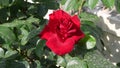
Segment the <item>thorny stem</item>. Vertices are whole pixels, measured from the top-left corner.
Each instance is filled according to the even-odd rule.
[[[81,4],[78,9],[78,14],[77,14],[78,16],[81,12],[83,6],[86,0],[82,0]]]

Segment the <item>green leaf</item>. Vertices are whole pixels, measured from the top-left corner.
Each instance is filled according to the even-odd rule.
[[[102,56],[102,55],[99,51],[95,50],[90,52],[89,52],[85,55],[84,59],[87,63],[88,64],[88,68],[116,68],[112,63]]]
[[[65,4],[64,9],[68,11],[71,9],[73,9],[73,7],[75,4],[75,0],[67,0]]]
[[[85,37],[87,37],[87,35],[91,35],[95,37],[96,40],[96,46],[99,50],[102,50],[103,48],[102,46],[103,46],[103,43],[101,42],[101,38],[103,36],[103,31],[101,29],[95,26],[93,26],[88,24],[83,24],[82,29],[86,35]],[[83,21],[83,22],[90,23],[86,21]],[[87,38],[84,38],[86,42]],[[88,38],[89,39],[89,37]],[[102,46],[101,45],[102,45]]]
[[[27,37],[28,40],[34,38],[35,36],[39,36],[38,35],[42,29],[43,29],[44,25],[41,26],[36,29],[33,29],[33,30],[29,32],[28,39]]]
[[[0,0],[0,6],[9,6],[9,0]]]
[[[39,40],[35,50],[35,54],[39,57],[41,57],[43,54],[43,48],[45,45],[45,40]]]
[[[10,51],[6,51],[5,56],[5,58],[10,58],[11,60],[11,56],[13,58],[17,56],[16,54],[18,53],[18,52],[14,50],[15,51],[11,50],[8,50]]]
[[[8,27],[15,27],[25,24],[24,21],[16,20],[15,19],[12,23],[8,23],[0,24],[0,28],[1,26]]]
[[[68,54],[66,54],[65,57],[66,62],[67,62],[71,61],[69,60],[73,58]]]
[[[30,6],[27,11],[27,13],[31,15],[31,14],[34,15],[35,13],[36,11],[37,13],[37,7],[34,5],[30,5]],[[41,8],[43,8],[42,6]]]
[[[31,56],[32,52],[36,49],[34,48],[30,48],[29,50],[28,48],[27,55],[27,56]]]
[[[46,8],[51,9],[58,9],[59,5],[57,2],[45,2],[45,4]]]
[[[13,43],[16,39],[16,38],[14,34],[9,28],[0,26],[0,37],[1,37],[8,43]]]
[[[30,68],[45,68],[41,66],[40,60],[35,60],[30,64]],[[41,62],[44,63],[44,62],[45,61]]]
[[[61,4],[64,5],[65,4],[67,0],[61,0]]]
[[[7,8],[1,8],[0,11],[0,22],[7,22],[8,14],[9,13]],[[0,0],[2,1],[4,0]]]
[[[57,61],[57,65],[62,67],[66,67],[66,62],[64,58],[60,56],[58,56]]]
[[[30,68],[30,66],[28,62],[26,61],[20,61],[20,63],[24,64],[25,68]],[[17,68],[19,67],[14,67]],[[20,68],[22,68],[21,66]]]
[[[93,23],[97,23],[98,20],[99,22],[99,18],[95,15],[88,13],[84,12],[79,15],[80,17],[80,21],[81,19],[82,23],[89,24],[90,25],[94,25],[92,26],[96,25]],[[86,22],[82,22],[85,21],[88,21]]]
[[[10,60],[12,61],[6,61],[6,68],[30,68],[30,66],[28,62],[26,61],[21,61],[15,60],[17,61]]]
[[[4,56],[4,51],[1,47],[0,49],[0,58],[3,58]]]
[[[54,60],[55,54],[53,52],[49,52],[49,55],[48,53],[47,57],[49,60]]]
[[[21,45],[25,45],[28,41],[27,36],[28,38],[28,34],[29,34],[27,30],[23,28],[21,28],[21,31],[22,35],[21,33],[22,38],[21,41]]]
[[[88,0],[88,7],[92,9],[95,7],[99,0]]]
[[[2,44],[2,47],[8,50],[11,50],[11,44],[9,44],[5,43],[7,44]]]
[[[37,64],[36,68],[42,68],[41,65],[40,61],[36,60],[35,63]]]
[[[48,10],[47,6],[42,4],[43,5],[37,5],[37,16],[38,14],[40,18],[41,17],[45,16],[45,14],[46,14]],[[35,11],[35,10],[36,9],[32,10]],[[48,2],[47,4],[49,4]],[[50,4],[51,4],[51,3],[50,2]],[[53,5],[54,5],[54,4],[53,3]]]
[[[38,2],[56,2],[56,0],[33,0],[31,1]]]
[[[67,64],[66,68],[87,68],[87,66],[85,62],[76,57],[75,57],[71,59],[70,60]]]
[[[115,0],[115,5],[117,12],[119,12],[120,14],[120,0]]]
[[[82,4],[82,0],[67,0],[64,6],[64,10],[68,11],[71,10],[78,10],[78,9],[81,5]]]
[[[23,25],[30,24],[34,22],[37,22],[38,24],[39,20],[39,19],[32,17],[27,18],[29,19],[23,20],[16,19],[13,21],[8,23],[0,24],[0,28],[1,26],[8,27],[17,27]]]
[[[101,35],[102,37],[103,32],[101,32],[101,31],[97,26],[96,28],[95,24],[89,21],[82,21],[85,23],[81,24],[84,26],[81,27],[85,34],[86,33],[88,36],[89,34],[95,37],[97,41],[99,38],[100,40]]]
[[[91,35],[89,35],[89,39],[87,40],[86,45],[87,49],[91,49],[95,47],[96,43],[96,39]]]
[[[39,23],[41,21],[37,18],[35,18],[32,16],[30,17],[26,20],[25,21],[26,25],[28,23],[33,23],[34,22]]]
[[[102,0],[102,2],[106,7],[110,8],[114,6],[114,0]]]

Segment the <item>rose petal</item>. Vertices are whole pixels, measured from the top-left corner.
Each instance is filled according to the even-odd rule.
[[[74,41],[76,42],[82,38],[84,38],[85,34],[80,30],[76,32],[72,37],[72,39],[76,40]]]
[[[48,40],[49,38],[52,34],[52,32],[50,32],[49,27],[46,25],[42,32],[39,34],[39,37],[42,39]]]
[[[68,38],[65,42],[61,42],[58,38],[56,34],[55,34],[53,35],[52,35],[46,43],[46,44],[55,54],[60,55],[64,55],[72,51],[74,47],[75,42],[74,41],[72,38]]]
[[[80,23],[81,23],[77,15],[74,15],[71,19],[74,24],[79,28],[80,28]]]
[[[55,32],[57,26],[59,26],[64,20],[65,19],[69,20],[71,18],[69,14],[68,14],[62,10],[58,10],[54,11],[52,14],[48,15],[50,16],[50,20],[49,21],[48,26],[50,26],[50,30],[53,32]],[[65,21],[65,23],[66,23],[66,22]]]
[[[71,16],[62,10],[58,10],[54,11],[52,14],[48,15],[50,16],[49,24],[53,24],[54,23],[55,24],[59,22],[62,22],[63,19],[69,19]],[[56,22],[53,22],[54,21]]]
[[[57,20],[61,20],[62,18],[65,19],[72,17],[71,16],[62,10],[56,10],[54,13]]]

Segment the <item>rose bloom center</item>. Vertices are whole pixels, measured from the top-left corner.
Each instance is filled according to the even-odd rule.
[[[65,21],[61,20],[63,21],[59,23],[56,28],[56,32],[60,40],[63,42],[68,38],[72,36],[76,31],[76,28],[75,30],[73,26],[74,24],[70,21],[72,20],[63,20]]]

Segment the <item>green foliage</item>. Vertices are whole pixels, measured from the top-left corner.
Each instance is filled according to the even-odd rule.
[[[3,58],[4,56],[4,51],[1,47],[0,49],[0,58]]]
[[[93,25],[97,22],[95,21],[99,21],[99,18],[95,15],[84,12],[82,12],[79,16],[82,22],[80,23],[88,25],[95,27],[95,25]]]
[[[31,17],[27,18],[29,19],[23,20],[16,19],[11,22],[5,23],[0,25],[1,28],[1,26],[6,27],[19,27],[19,26],[32,24],[34,22],[39,22],[39,19]]]
[[[57,64],[57,65],[62,67],[66,67],[66,61],[63,57],[59,56],[58,55]]]
[[[116,0],[102,0],[102,2],[106,7],[111,8],[114,6],[114,1]]]
[[[43,53],[43,49],[45,45],[44,43],[46,42],[43,40],[39,40],[35,50],[35,54],[39,57],[42,57],[40,56],[45,53]]]
[[[71,58],[67,64],[66,68],[87,68],[87,67],[86,63],[79,59],[80,58],[74,57],[72,59]]]
[[[117,68],[110,63],[112,62],[107,61],[99,52],[96,47],[97,46],[102,45],[100,38],[102,34],[102,33],[95,25],[96,21],[99,21],[99,18],[96,16],[82,11],[83,6],[89,6],[89,8],[94,9],[96,5],[98,2],[98,0],[51,0],[31,0],[34,2],[32,3],[27,2],[27,0],[0,0],[0,68],[58,68],[62,67],[67,68]],[[73,14],[78,11],[81,10],[81,12],[79,15],[79,16],[81,20],[81,28],[84,33],[85,33],[85,37],[76,44],[74,49],[71,53],[67,54],[64,56],[58,56],[56,55],[46,47],[45,42],[47,41],[39,39],[38,35],[47,23],[47,20],[43,18],[49,9],[59,9],[59,4],[61,4],[63,9],[69,12],[72,11],[74,11],[70,13]],[[102,0],[103,4],[108,7],[111,8],[114,4],[114,0]],[[115,5],[118,11],[119,11],[119,0],[115,0]]]
[[[58,66],[69,68],[87,68],[86,62],[85,62],[77,57],[72,57],[68,55],[67,54],[64,58],[60,56],[58,56],[57,63]]]
[[[0,3],[1,6],[8,6],[9,4],[9,0],[1,0]]]
[[[13,43],[16,39],[15,35],[12,30],[11,30],[7,27],[2,27],[1,25],[0,30],[0,37],[4,39],[6,42],[7,43]]]
[[[118,68],[113,65],[106,59],[102,56],[101,57],[101,53],[100,52],[95,50],[95,51],[88,52],[85,56],[84,59],[87,63],[89,68]]]
[[[116,9],[120,14],[120,0],[115,0],[115,5]]]
[[[63,10],[64,9],[67,11],[71,10],[75,10],[75,11],[79,9],[82,4],[82,1],[84,0],[62,0],[61,3],[61,4],[65,5],[64,6]]]
[[[88,7],[92,9],[94,9],[99,0],[87,0],[88,2]]]

